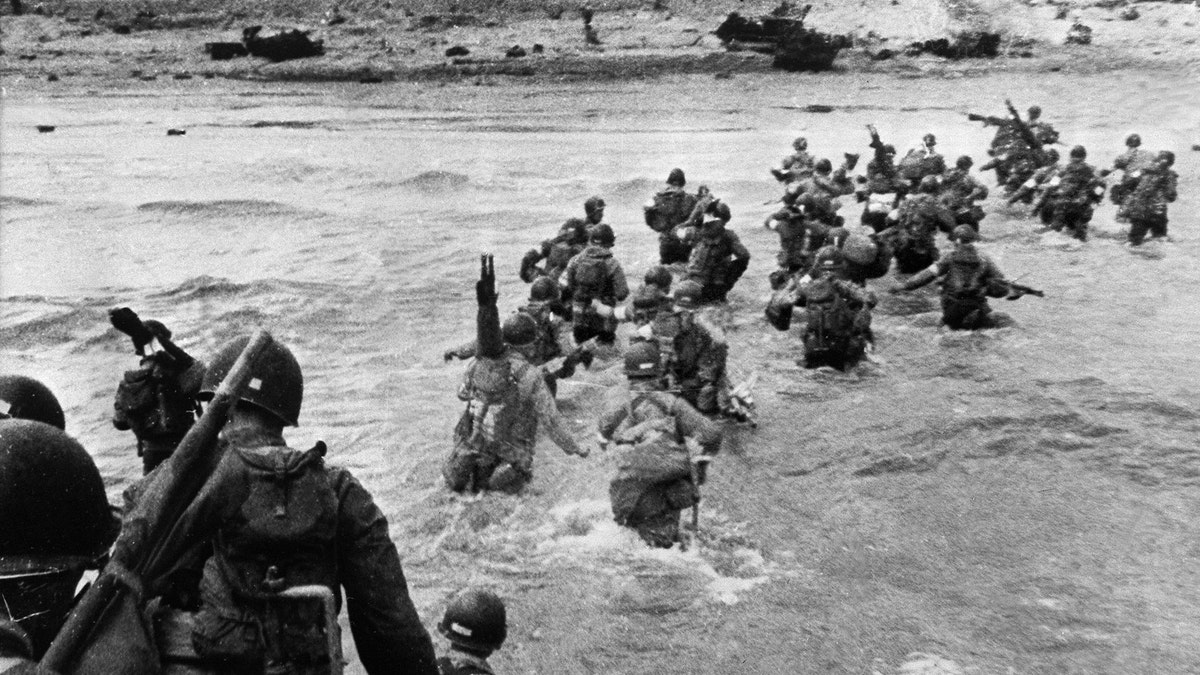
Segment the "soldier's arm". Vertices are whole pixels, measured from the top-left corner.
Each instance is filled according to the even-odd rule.
[[[733,257],[738,260],[750,261],[751,256],[750,252],[740,240],[736,233],[728,231]]]
[[[981,255],[983,259],[983,267],[981,279],[985,286],[987,296],[998,298],[1003,297],[1009,294],[1012,290],[1008,282],[999,268],[991,258],[987,256]]]
[[[1177,198],[1177,192],[1178,174],[1172,170],[1168,170],[1163,193],[1164,199],[1168,202],[1174,202]]]
[[[673,411],[680,433],[686,438],[694,440],[700,447],[702,454],[710,456],[718,454],[721,443],[721,429],[717,424],[700,413],[685,400],[676,397]]]
[[[624,399],[604,409],[601,413],[597,421],[597,427],[598,433],[603,442],[607,442],[611,440],[629,413],[629,403],[627,399]]]
[[[943,258],[926,269],[921,271],[912,277],[906,282],[893,287],[893,290],[912,290],[928,284],[946,272],[948,266]]]
[[[387,520],[364,487],[347,470],[330,468],[332,483],[338,497],[339,580],[345,591],[350,626],[356,649],[366,671],[372,675],[387,673],[405,673],[413,675],[436,675],[438,671],[432,641],[422,624],[410,596],[398,553],[389,535]]]
[[[530,368],[529,373],[526,377],[529,381],[524,385],[529,387],[528,393],[533,399],[535,412],[539,423],[545,430],[550,439],[566,453],[586,457],[588,452],[578,444],[567,427],[566,422],[558,410],[553,396],[547,387],[541,375],[540,369]]]
[[[470,359],[475,357],[477,349],[477,344],[474,339],[468,342],[446,350],[443,355],[444,361],[449,361],[455,358],[462,360]]]
[[[610,272],[612,276],[612,285],[614,297],[618,302],[623,301],[629,296],[629,289],[625,275],[619,263],[618,264],[613,258]]]

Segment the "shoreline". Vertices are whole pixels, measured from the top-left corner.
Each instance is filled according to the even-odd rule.
[[[40,80],[47,84],[91,86],[123,80],[214,79],[272,82],[414,82],[483,84],[642,80],[677,74],[711,74],[718,78],[773,72],[770,55],[747,51],[729,51],[712,33],[725,14],[686,17],[641,10],[597,14],[604,45],[585,46],[579,21],[518,16],[444,26],[426,16],[373,17],[353,15],[336,25],[311,28],[313,39],[324,40],[326,55],[273,63],[255,56],[213,61],[204,50],[205,43],[239,40],[241,27],[253,25],[310,30],[304,22],[271,16],[159,15],[144,28],[118,35],[100,14],[85,19],[71,14],[5,16],[0,75],[7,87]],[[906,56],[902,50],[920,35],[900,26],[888,38],[851,18],[813,11],[807,24],[816,29],[850,36],[854,45],[841,51],[828,74],[890,74],[900,78],[978,77],[993,73],[1095,73],[1128,69],[1200,71],[1197,22],[1200,9],[1192,4],[1142,2],[1139,20],[1120,21],[1109,8],[1081,7],[1073,19],[1095,26],[1096,37],[1091,45],[1064,45],[1061,38],[1072,21],[1047,17],[1054,7],[1007,2],[1022,11],[1012,11],[999,57],[952,59],[926,55]],[[530,52],[536,43],[542,52],[509,59],[505,51],[517,45]],[[955,25],[1001,28],[997,18]],[[444,56],[448,47],[464,47],[469,54],[453,57]],[[896,53],[888,59],[877,58],[883,49]]]

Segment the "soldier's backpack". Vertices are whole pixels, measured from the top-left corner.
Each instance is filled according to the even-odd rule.
[[[957,250],[950,255],[950,264],[944,283],[945,289],[949,295],[957,299],[984,298],[987,289],[983,279],[984,263],[976,251]]]
[[[668,404],[661,399],[667,395],[656,393],[645,393],[634,398],[630,405],[630,413],[621,431],[614,435],[614,442],[633,447],[621,454],[616,475],[610,484],[610,497],[614,516],[617,523],[625,526],[640,508],[646,508],[645,495],[647,490],[654,487],[667,487],[662,496],[668,508],[681,509],[691,507],[699,498],[690,482],[691,472],[687,449],[679,436],[677,422]]]
[[[164,374],[165,367],[147,359],[141,368],[125,372],[115,395],[113,422],[115,427],[121,430],[132,429],[139,438],[180,434],[186,432],[193,422],[191,403],[175,381]]]
[[[812,282],[806,290],[806,326],[804,336],[805,354],[840,354],[846,352],[852,337],[856,312],[838,290],[831,279],[824,277]]]
[[[573,297],[576,301],[589,302],[595,298],[605,299],[610,293],[608,288],[610,284],[607,263],[608,258],[588,255],[584,252],[580,257],[574,272],[574,292]]]
[[[654,195],[652,208],[646,210],[645,215],[647,225],[656,232],[663,233],[669,232],[674,226],[679,224],[690,216],[697,201],[696,197],[681,190],[664,190]]]
[[[339,501],[322,460],[327,447],[321,442],[304,452],[277,447],[239,448],[233,449],[245,470],[248,491],[232,526],[220,530],[215,542],[215,561],[234,598],[248,606],[262,608],[250,630],[261,637],[268,660],[282,660],[302,668],[278,672],[318,672],[341,654],[331,654],[336,621],[331,626],[321,597],[310,601],[295,596],[294,589],[317,587],[337,588],[338,580],[336,567]],[[203,610],[197,617],[196,651],[204,658],[246,658],[244,650],[251,648],[239,630],[229,631],[228,616],[214,618]],[[213,608],[213,614],[221,615],[221,608]]]

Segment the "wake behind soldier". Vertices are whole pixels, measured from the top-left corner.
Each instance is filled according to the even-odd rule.
[[[531,365],[527,353],[532,347],[519,332],[519,313],[506,322],[507,334],[501,329],[496,302],[494,267],[491,256],[483,256],[476,294],[478,304],[476,354],[466,373],[457,396],[468,404],[454,431],[455,448],[442,469],[448,488],[457,492],[478,492],[485,489],[517,493],[532,479],[534,451],[539,423],[566,453],[586,457],[587,451],[579,446],[569,432],[539,369]]]
[[[136,352],[141,358],[138,369],[126,372],[118,387],[114,403],[113,426],[120,430],[132,430],[137,440],[138,456],[142,458],[144,473],[149,473],[170,455],[193,424],[198,409],[196,397],[205,371],[204,366],[171,341],[172,332],[160,322],[153,320],[141,321],[137,314],[127,308],[110,310],[110,319],[115,328],[130,336]],[[152,350],[156,341],[162,350]],[[152,347],[147,355],[146,347]]]
[[[940,258],[936,264],[914,276],[905,283],[893,286],[889,291],[896,293],[921,287],[937,279],[942,279],[941,300],[944,324],[951,329],[964,330],[999,327],[1009,323],[1008,317],[991,311],[987,301],[988,297],[1016,300],[1027,293],[1042,296],[1041,292],[1007,281],[993,260],[974,246],[979,236],[975,230],[965,225],[958,225],[952,234],[955,248]]]
[[[326,636],[336,635],[336,616],[344,589],[356,649],[367,673],[437,674],[432,642],[412,604],[396,548],[389,535],[387,521],[369,493],[348,470],[325,464],[326,444],[319,442],[309,450],[290,449],[282,435],[283,427],[297,425],[303,396],[303,376],[298,362],[286,346],[273,341],[253,364],[250,383],[235,405],[221,433],[222,459],[161,547],[165,560],[176,559],[195,542],[212,541],[213,553],[204,566],[200,589],[201,603],[192,625],[190,642],[202,667],[237,673],[321,672],[340,656]],[[205,377],[200,395],[211,398],[250,340],[249,335],[230,340],[218,351]],[[333,617],[313,608],[313,601],[333,603]],[[162,589],[152,580],[147,598]],[[129,497],[135,505],[141,497],[134,491]]]
[[[670,548],[680,540],[680,513],[684,509],[697,506],[700,500],[699,487],[705,482],[707,464],[720,449],[721,435],[719,427],[695,410],[684,399],[663,390],[663,366],[657,345],[653,342],[639,342],[630,346],[625,355],[625,373],[629,382],[629,393],[618,400],[610,400],[599,417],[598,428],[602,448],[614,442],[620,453],[617,473],[610,484],[609,491],[614,518],[619,525],[635,529],[643,540],[652,547]]]

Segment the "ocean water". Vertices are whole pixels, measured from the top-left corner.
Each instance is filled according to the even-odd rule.
[[[202,359],[231,336],[263,327],[292,348],[305,371],[305,403],[292,445],[326,440],[332,461],[352,468],[387,513],[421,616],[432,630],[450,594],[468,584],[494,587],[509,601],[510,641],[494,660],[504,672],[575,673],[885,672],[914,652],[935,653],[981,672],[1188,672],[1200,631],[1195,562],[1200,557],[1197,375],[1198,200],[1196,154],[1200,120],[1189,75],[1131,72],[1079,77],[1056,74],[914,79],[880,75],[685,77],[630,83],[480,86],[135,82],[115,90],[9,85],[0,131],[0,371],[35,375],[63,401],[70,432],[94,455],[113,502],[141,470],[130,435],[111,428],[111,401],[120,373],[137,365],[127,338],[108,326],[106,309],[123,305],[168,324],[180,345]],[[454,396],[463,365],[442,363],[441,351],[472,337],[478,253],[496,254],[502,309],[519,306],[528,289],[516,276],[520,257],[598,193],[617,234],[615,253],[634,283],[656,259],[656,235],[643,225],[640,208],[676,165],[732,206],[734,228],[754,255],[748,273],[713,319],[727,328],[734,379],[758,372],[759,429],[731,429],[702,506],[703,545],[687,553],[650,551],[611,522],[606,492],[614,461],[598,452],[582,461],[541,443],[534,482],[521,497],[449,495],[439,473],[461,405]],[[938,329],[934,290],[887,297],[891,275],[875,283],[877,354],[850,374],[801,369],[798,335],[776,332],[761,319],[778,238],[761,225],[780,189],[767,172],[802,134],[819,157],[869,152],[866,123],[902,150],[931,130],[949,159],[967,153],[982,165],[991,131],[966,120],[964,112],[1002,114],[1005,95],[1022,108],[1038,102],[1066,142],[1086,144],[1094,165],[1108,167],[1132,130],[1151,148],[1176,150],[1181,198],[1170,207],[1173,241],[1127,250],[1111,204],[1099,207],[1086,245],[1047,231],[992,195],[981,244],[1007,274],[1047,294],[996,304],[1017,326],[973,335]],[[613,357],[561,385],[561,407],[581,441],[591,442],[596,404],[624,378]],[[872,477],[856,473],[874,466],[907,467]],[[811,102],[834,106],[832,114],[803,112]]]

